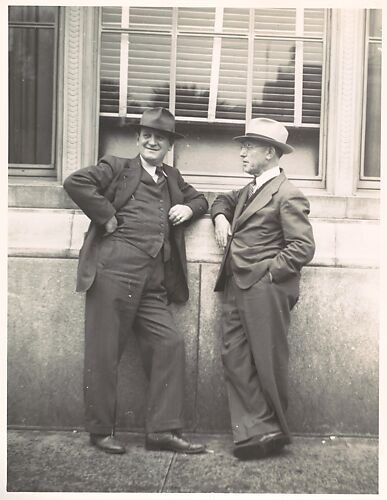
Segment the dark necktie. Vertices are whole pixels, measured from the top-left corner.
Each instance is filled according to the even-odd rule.
[[[162,181],[164,173],[163,172],[163,167],[161,166],[157,166],[155,171],[158,177],[157,179],[157,183],[160,183]]]
[[[248,184],[247,195],[243,208],[243,210],[248,206],[251,200],[253,195],[255,194],[254,190],[255,186],[255,180]]]

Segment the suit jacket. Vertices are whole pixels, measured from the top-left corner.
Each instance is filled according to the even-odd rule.
[[[97,165],[80,169],[68,176],[64,182],[64,188],[72,199],[91,220],[90,225],[85,237],[79,256],[77,280],[77,291],[85,291],[90,288],[95,278],[97,265],[99,243],[104,232],[104,225],[129,199],[136,190],[141,178],[142,167],[139,154],[136,158],[129,159],[112,156],[104,156]],[[165,276],[165,283],[169,300],[175,302],[184,302],[188,299],[187,270],[184,231],[184,226],[188,223],[184,223],[177,226],[171,226],[170,236],[171,248],[171,259],[166,263]],[[178,170],[167,165],[163,164],[172,205],[181,204],[189,206],[193,210],[193,215],[189,222],[191,222],[205,213],[208,208],[208,204],[203,194],[199,193],[190,185],[186,183]]]
[[[312,228],[308,218],[310,209],[308,199],[289,181],[281,169],[281,174],[264,185],[258,194],[243,210],[248,194],[248,185],[240,190],[220,195],[216,198],[211,208],[211,215],[213,220],[219,214],[224,214],[231,224],[231,230],[232,234],[228,240],[215,287],[216,291],[223,290],[226,275],[225,268],[226,259],[231,252],[231,268],[237,284],[241,289],[247,289],[262,278],[264,274],[270,271],[275,282],[280,282],[300,273],[301,268],[313,258],[315,246]]]

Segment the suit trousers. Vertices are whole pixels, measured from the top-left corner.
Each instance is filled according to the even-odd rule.
[[[287,337],[290,321],[290,311],[298,300],[299,288],[299,277],[295,276],[282,283],[272,283],[267,274],[263,278],[248,289],[240,289],[236,284],[233,276],[227,277],[224,295],[222,322],[222,358],[225,374],[234,442],[238,443],[254,436],[281,430],[291,440],[285,414],[288,402],[287,384],[288,380],[288,364],[289,354]]]
[[[167,304],[166,292],[163,285],[164,265],[161,251],[157,257],[153,258],[129,243],[109,235],[101,242],[95,281],[86,294],[85,323],[85,345],[84,390],[86,413],[86,430],[92,433],[109,434],[114,432],[117,402],[117,369],[128,337],[133,330],[137,338],[144,368],[149,384],[147,395],[145,427],[147,432],[179,429],[183,427],[183,408],[185,363],[184,338],[178,334],[170,311]]]

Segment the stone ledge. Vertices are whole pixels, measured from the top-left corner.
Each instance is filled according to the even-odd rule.
[[[344,218],[355,219],[376,220],[380,218],[380,195],[378,190],[370,194],[370,191],[358,191],[354,196],[335,196],[328,194],[322,190],[303,188],[301,189],[309,199],[311,206],[311,216],[315,218]],[[28,178],[10,178],[8,189],[8,205],[13,208],[72,209],[77,209],[77,207],[64,190],[61,184],[57,181]],[[205,194],[210,206],[219,192],[205,192]]]
[[[16,209],[10,208],[9,213],[9,229],[8,244],[10,256],[59,257],[76,258],[89,222],[88,218],[80,210]],[[316,242],[316,254],[311,264],[315,266],[327,266],[371,268],[379,267],[379,222],[375,220],[360,220],[311,218]],[[187,257],[190,262],[197,262],[220,263],[223,252],[217,247],[213,233],[213,227],[211,218],[207,215],[186,229]]]

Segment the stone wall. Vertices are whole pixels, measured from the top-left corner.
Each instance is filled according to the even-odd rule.
[[[293,312],[289,339],[291,356],[290,369],[290,406],[288,412],[290,427],[296,434],[378,434],[378,249],[379,227],[377,221],[357,221],[312,219],[317,245],[316,255],[312,263],[303,270],[300,299]],[[84,295],[75,293],[76,257],[88,220],[77,210],[10,209],[9,228],[8,380],[8,423],[12,426],[33,426],[47,428],[83,428],[82,380]],[[230,424],[221,363],[219,322],[221,313],[221,294],[212,291],[221,255],[216,246],[209,217],[205,217],[187,230],[187,247],[191,296],[187,305],[173,307],[178,328],[186,340],[187,369],[186,374],[186,404],[187,426],[191,431],[229,432]],[[130,338],[120,367],[119,384],[118,428],[140,430],[143,426],[145,381],[134,338]]]

